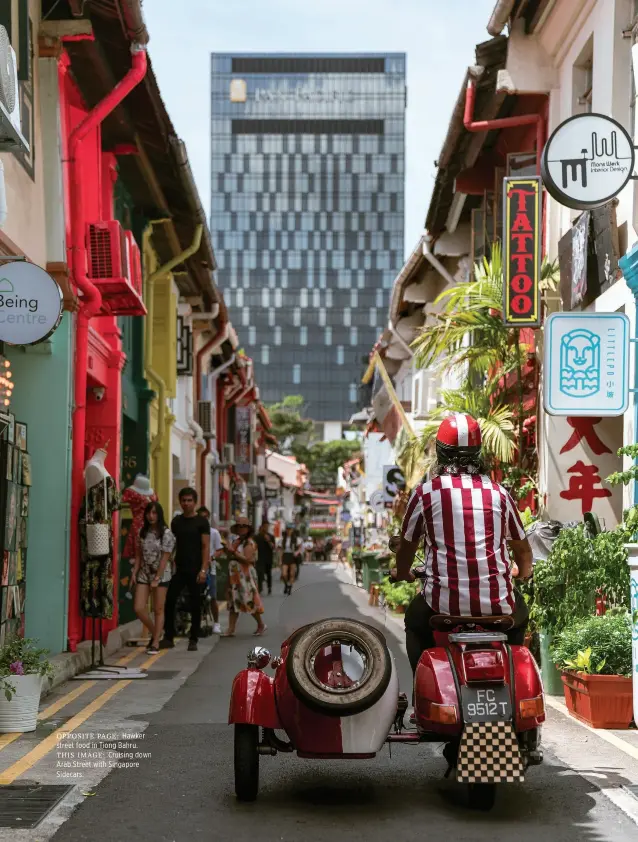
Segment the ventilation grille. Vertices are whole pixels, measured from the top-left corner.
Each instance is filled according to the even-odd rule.
[[[199,425],[202,429],[205,438],[214,436],[214,421],[211,401],[198,401],[198,421]]]
[[[90,277],[94,279],[120,278],[127,276],[125,261],[125,244],[123,232],[118,222],[110,222],[108,223],[94,223],[89,225],[89,264]]]

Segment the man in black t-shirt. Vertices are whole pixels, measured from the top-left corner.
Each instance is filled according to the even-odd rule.
[[[166,615],[164,640],[160,643],[160,648],[172,648],[174,644],[176,603],[184,588],[188,588],[190,605],[191,623],[188,651],[196,651],[201,621],[201,603],[202,587],[205,582],[210,564],[210,527],[208,521],[196,512],[197,492],[191,488],[183,488],[179,494],[179,501],[183,513],[172,518],[171,529],[176,539],[174,574],[169,585],[166,601]]]
[[[259,531],[255,538],[258,549],[257,569],[259,588],[259,593],[262,593],[264,580],[266,581],[268,589],[268,594],[272,594],[272,572],[275,543],[274,538],[270,535],[267,521],[263,521]]]

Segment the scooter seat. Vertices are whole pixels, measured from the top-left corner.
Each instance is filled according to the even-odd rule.
[[[514,621],[513,617],[508,615],[475,617],[465,616],[435,615],[430,620],[430,626],[433,630],[440,631],[450,631],[461,626],[474,626],[479,627],[484,630],[495,629],[493,630],[504,631],[511,629],[514,625]]]

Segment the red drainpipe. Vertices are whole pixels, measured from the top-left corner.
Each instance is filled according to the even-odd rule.
[[[79,542],[78,525],[83,492],[83,480],[86,428],[86,404],[89,322],[100,311],[102,304],[101,294],[88,277],[86,256],[85,227],[86,221],[84,216],[81,167],[78,158],[79,147],[88,134],[100,124],[145,77],[147,66],[147,55],[144,47],[135,44],[131,46],[132,66],[125,76],[104,99],[99,102],[74,129],[69,137],[67,162],[68,167],[71,225],[72,279],[83,295],[76,327],[74,406],[72,425],[72,485],[69,592],[68,643],[69,651],[74,652],[81,638]]]
[[[536,152],[537,176],[541,176],[541,158],[545,140],[545,117],[540,114],[530,114],[490,120],[473,121],[476,95],[476,81],[471,78],[467,82],[464,116],[464,128],[470,132],[482,132],[502,128],[509,128],[527,125],[536,125]],[[541,250],[543,258],[546,254],[546,231],[545,227],[546,195],[543,190],[542,203],[542,245]]]
[[[196,399],[198,403],[201,399],[201,365],[205,354],[218,344],[222,343],[227,339],[230,328],[230,324],[227,318],[222,314],[217,332],[196,354],[195,367]],[[205,480],[206,458],[210,450],[210,441],[209,439],[200,457],[200,484],[199,493],[201,505],[205,505],[204,497],[206,485]]]

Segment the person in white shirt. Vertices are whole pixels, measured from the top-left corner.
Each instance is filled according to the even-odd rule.
[[[211,609],[214,623],[213,628],[213,634],[221,634],[222,630],[219,621],[219,609],[217,601],[217,585],[216,581],[217,563],[217,558],[223,555],[223,546],[220,532],[212,526],[210,528],[210,570],[207,577],[207,582],[211,599]],[[208,519],[210,524],[210,511],[203,506],[198,509],[198,514]]]
[[[314,548],[314,542],[312,538],[308,537],[304,543],[305,561],[309,563],[312,559],[312,556]]]

